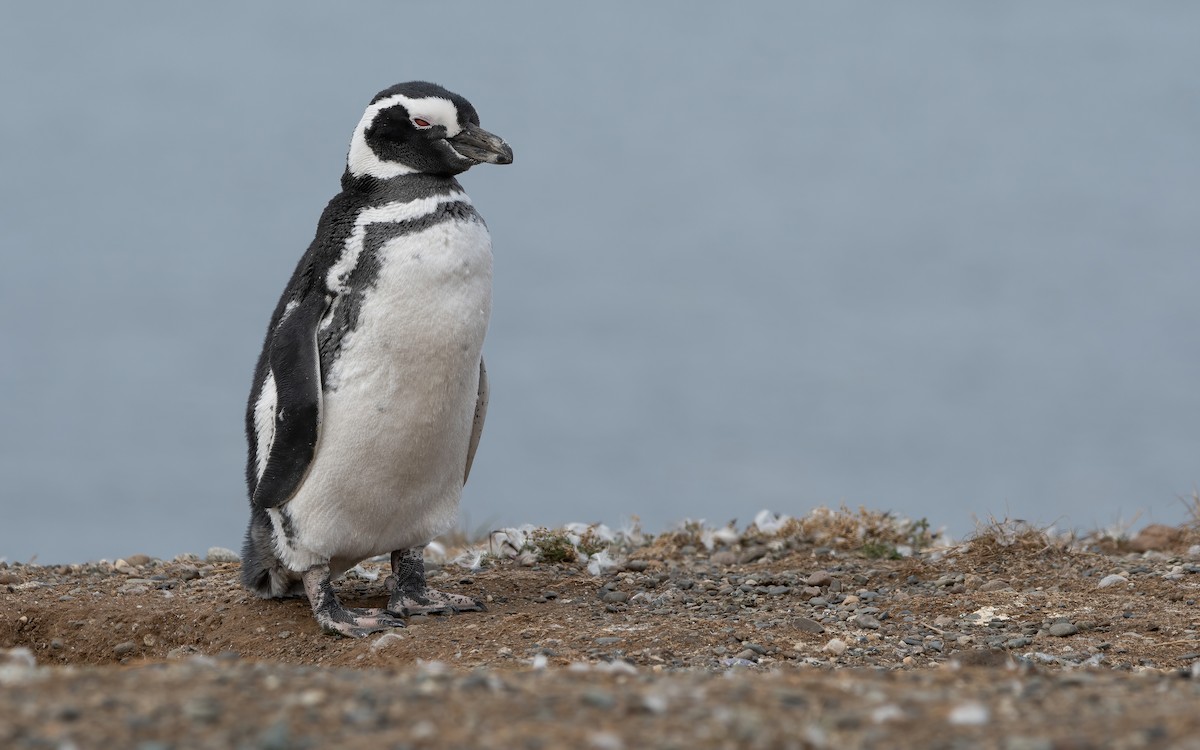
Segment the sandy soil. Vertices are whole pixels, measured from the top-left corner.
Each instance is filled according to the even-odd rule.
[[[604,543],[616,565],[594,576],[572,547],[555,546],[557,537],[515,536],[514,559],[485,558],[481,569],[431,564],[431,585],[486,599],[488,612],[412,618],[407,627],[355,641],[320,633],[304,600],[261,601],[237,585],[237,563],[133,556],[120,561],[58,566],[0,564],[0,748],[317,748],[334,746],[491,748],[794,747],[1200,748],[1200,541],[1192,529],[1165,530],[1151,540],[1070,542],[1018,527],[993,527],[970,543],[897,557],[918,531],[876,514],[841,514],[772,529],[721,533],[695,528],[653,539],[637,535]],[[367,563],[337,585],[348,605],[383,606],[383,563]]]

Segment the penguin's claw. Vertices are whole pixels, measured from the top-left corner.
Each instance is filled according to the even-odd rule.
[[[463,595],[439,591],[434,589],[426,589],[422,591],[406,591],[398,590],[394,592],[386,609],[388,613],[406,617],[418,614],[449,614],[466,611],[486,611],[486,605],[480,600]]]
[[[362,638],[373,633],[406,626],[404,621],[379,608],[361,609],[339,607],[333,610],[326,610],[318,613],[316,619],[325,632],[355,638]]]

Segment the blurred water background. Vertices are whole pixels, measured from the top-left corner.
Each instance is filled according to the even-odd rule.
[[[5,4],[0,25],[0,558],[54,562],[238,546],[244,525],[242,408],[268,316],[326,201],[336,192],[350,132],[373,93],[399,80],[432,79],[466,96],[517,152],[513,167],[477,167],[461,179],[491,227],[496,252],[495,309],[486,352],[493,392],[487,427],[464,502],[465,527],[600,520],[616,526],[635,513],[652,532],[689,517],[745,523],[762,507],[799,515],[820,504],[888,509],[963,533],[991,515],[1083,528],[1179,519],[1199,477],[1200,259],[1200,4],[1081,1],[1054,3],[485,3],[145,2]]]

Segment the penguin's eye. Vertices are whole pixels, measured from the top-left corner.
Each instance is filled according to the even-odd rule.
[[[413,118],[412,123],[419,128],[427,128],[431,127],[431,123],[421,118]]]

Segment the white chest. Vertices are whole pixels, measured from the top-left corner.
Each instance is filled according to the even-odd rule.
[[[340,355],[325,375],[320,435],[311,470],[287,508],[297,530],[287,554],[301,567],[308,557],[355,559],[424,543],[452,526],[457,515],[476,400],[482,346],[490,317],[492,264],[490,238],[482,221],[447,222],[388,240],[377,249],[378,270],[371,289],[362,296],[356,327],[343,338]]]

